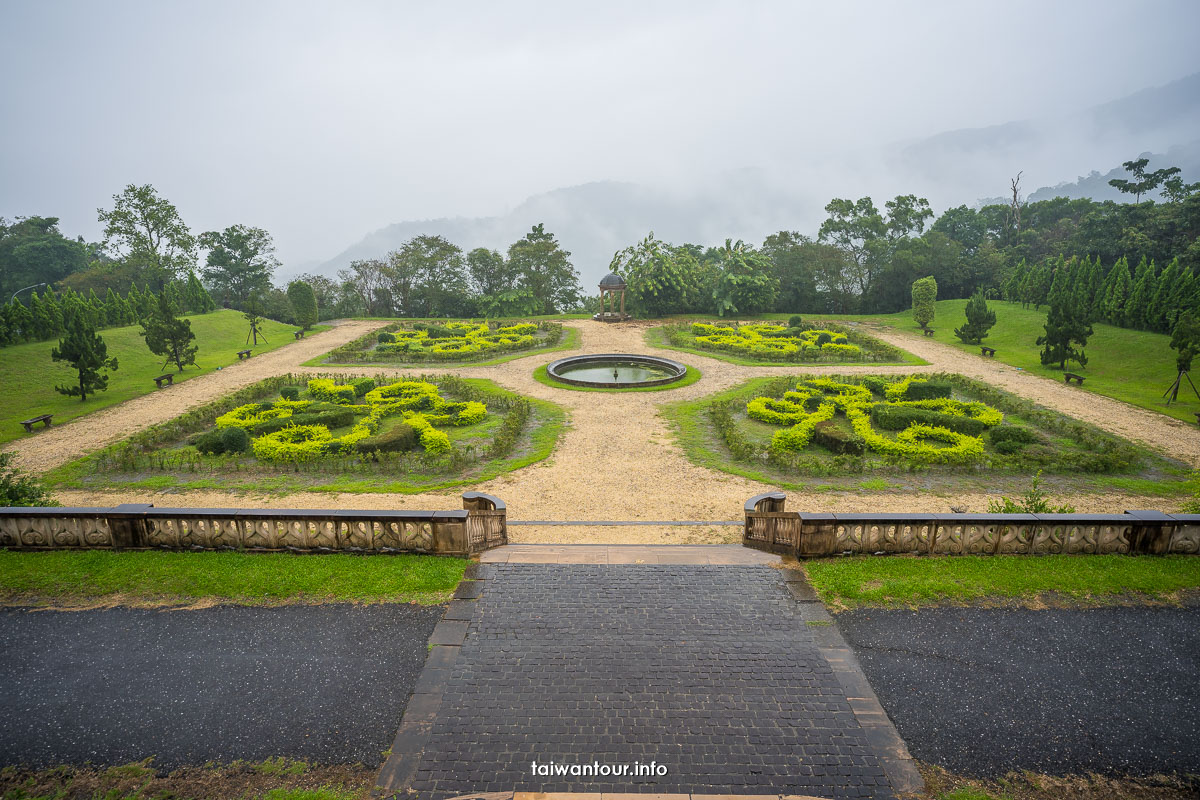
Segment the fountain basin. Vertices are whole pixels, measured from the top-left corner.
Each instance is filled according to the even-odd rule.
[[[600,388],[621,388],[659,386],[676,382],[687,375],[687,367],[679,362],[659,357],[630,354],[590,354],[565,358],[554,361],[547,366],[548,375],[554,380],[571,385]]]

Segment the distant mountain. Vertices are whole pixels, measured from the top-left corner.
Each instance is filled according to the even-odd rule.
[[[556,189],[532,196],[511,210],[495,216],[402,221],[373,232],[323,264],[305,266],[316,273],[332,275],[355,259],[382,257],[416,235],[437,233],[465,249],[483,246],[503,251],[541,221],[570,252],[585,289],[596,286],[616,251],[643,238],[650,230],[663,240],[711,245],[732,237],[759,244],[768,234],[784,229],[815,234],[830,198],[871,195],[881,207],[884,199],[905,192],[929,198],[936,211],[1007,191],[1010,178],[1022,171],[1026,185],[1046,185],[1051,181],[1068,181],[1098,166],[1118,165],[1144,152],[1163,153],[1163,163],[1181,167],[1190,181],[1200,174],[1200,77],[1200,72],[1164,86],[1144,90],[1108,103],[1053,117],[942,133],[920,140],[883,145],[876,149],[839,154],[798,152],[794,163],[770,169],[750,168],[698,175],[688,189],[603,181]],[[1096,197],[1116,196],[1106,182],[1113,173],[1092,175],[1032,193],[1030,200],[1061,194]]]
[[[1117,167],[1104,174],[1094,171],[1085,177],[1081,176],[1075,182],[1065,182],[1052,187],[1044,187],[1030,194],[1027,199],[1032,202],[1051,199],[1055,197],[1084,198],[1099,200],[1129,201],[1130,196],[1121,192],[1109,184],[1110,180],[1120,178],[1128,179],[1129,175],[1123,167]],[[1189,144],[1170,148],[1166,154],[1139,153],[1136,158],[1147,157],[1150,162],[1146,169],[1150,171],[1167,167],[1180,167],[1183,181],[1190,183],[1200,181],[1200,139]],[[1161,193],[1153,193],[1147,199],[1158,199]]]

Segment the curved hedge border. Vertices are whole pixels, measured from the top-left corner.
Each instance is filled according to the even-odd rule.
[[[494,364],[536,353],[558,351],[579,345],[579,331],[566,328],[560,323],[547,321],[530,322],[408,321],[398,321],[349,342],[306,364],[310,366],[325,364],[385,363],[389,364],[468,363],[475,365]]]
[[[736,327],[698,322],[688,324],[676,323],[648,329],[645,336],[648,345],[697,354],[748,366],[794,363],[800,364],[893,363],[923,364],[927,363],[909,353],[856,330],[831,322],[819,323],[819,327],[796,329],[769,322],[744,324]]]

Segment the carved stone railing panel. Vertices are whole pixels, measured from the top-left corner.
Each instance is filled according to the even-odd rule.
[[[466,493],[463,511],[283,511],[243,509],[158,509],[146,504],[124,505],[113,508],[0,508],[0,546],[19,548],[107,547],[193,549],[239,548],[281,550],[380,552],[401,551],[466,555],[507,543],[506,509],[500,499],[477,493]]]
[[[1173,554],[1190,555],[1200,554],[1200,523],[1195,524],[1182,524],[1175,527],[1170,542],[1168,552]]]
[[[1170,515],[1155,511],[1130,511],[1119,514],[886,514],[814,514],[783,511],[785,496],[778,491],[754,496],[745,505],[744,546],[803,557],[853,553],[926,553],[950,555],[979,554],[1156,554],[1167,553],[1200,554],[1200,515]]]

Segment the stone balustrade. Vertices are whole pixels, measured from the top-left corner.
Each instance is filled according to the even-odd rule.
[[[79,548],[204,550],[223,549],[276,551],[382,553],[411,552],[466,556],[507,543],[506,510],[501,499],[471,491],[463,496],[464,510],[432,511],[254,509],[242,508],[157,508],[149,504],[125,504],[110,508],[21,508],[0,508],[0,547],[19,549],[75,549]]]
[[[814,557],[841,554],[922,554],[945,555],[1026,554],[1200,554],[1200,515],[1133,510],[1118,514],[1024,514],[804,513],[784,511],[785,495],[779,491],[754,496],[745,503],[744,546],[799,557]]]

